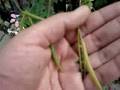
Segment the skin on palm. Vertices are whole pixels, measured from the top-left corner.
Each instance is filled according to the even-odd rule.
[[[90,16],[89,15],[90,13],[89,9],[85,7],[82,7],[78,9],[73,12],[62,14],[57,15],[47,19],[29,28],[25,31],[20,33],[20,34],[11,40],[5,47],[1,48],[0,53],[0,87],[4,90],[38,90],[74,90],[84,90],[84,88],[77,65],[75,64],[77,57],[76,53],[74,52],[72,47],[69,46],[73,45],[74,48],[74,44],[76,40],[71,39],[71,37],[77,36],[75,34],[75,29],[81,25],[85,22],[88,16],[89,16],[89,17],[87,21],[82,27],[82,32],[87,45],[91,61],[91,63],[95,69],[99,79],[105,83],[110,81],[111,80],[116,78],[120,75],[118,69],[120,68],[118,64],[120,63],[119,60],[119,41],[120,33],[119,26],[119,22],[118,24],[120,13],[120,2],[119,2],[100,10],[93,13]],[[63,71],[58,73],[55,69],[55,68],[51,61],[51,55],[49,47],[48,49],[50,43],[55,44],[55,45],[58,55],[60,56],[61,62],[63,66]],[[88,78],[87,77],[84,81],[85,87],[86,89],[90,90],[94,90],[92,84]],[[111,71],[107,69],[111,67],[112,67]],[[70,33],[74,32],[74,35]],[[112,39],[111,37],[112,34]],[[109,49],[110,51],[107,50]],[[107,58],[106,57],[107,54]]]

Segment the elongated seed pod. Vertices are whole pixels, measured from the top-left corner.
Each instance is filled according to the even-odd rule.
[[[87,52],[87,48],[85,43],[83,39],[81,38],[83,37],[80,37],[80,41],[81,47],[83,57],[84,61],[83,59],[84,65],[85,66],[87,67],[85,68],[88,72],[88,74],[91,79],[95,85],[97,89],[98,90],[102,90],[102,87],[99,81],[96,76],[94,69],[93,69],[91,64],[90,63],[89,57]],[[78,33],[79,33],[80,36],[80,28]]]

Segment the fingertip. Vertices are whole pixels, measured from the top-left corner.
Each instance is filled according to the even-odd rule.
[[[85,23],[86,20],[87,20],[91,12],[88,6],[82,6],[73,11],[73,12],[70,12],[70,14],[69,15],[71,16],[69,17],[70,19],[68,20],[73,21],[71,22],[73,25],[75,24],[76,26],[79,26]],[[72,23],[72,22],[74,22]],[[73,23],[75,23],[73,24]]]
[[[75,10],[73,11],[82,10],[86,10],[84,11],[88,10],[86,11],[91,12],[90,8],[87,6],[85,5],[83,5],[81,6]]]
[[[88,6],[84,5],[80,7],[75,10],[74,9],[74,13],[77,13],[82,12],[86,14],[87,15],[89,15],[91,12],[90,8]]]

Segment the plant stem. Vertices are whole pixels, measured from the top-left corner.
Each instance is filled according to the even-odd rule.
[[[31,18],[32,17],[28,17],[29,21],[32,26],[33,22]]]
[[[51,45],[50,46],[51,51],[53,59],[53,60],[55,64],[59,70],[62,70],[62,66],[60,65],[60,61],[56,52],[55,48]],[[37,16],[27,11],[22,11],[22,14],[25,15],[26,15],[32,18],[39,20],[43,20],[45,19],[39,16]]]
[[[88,74],[93,82],[96,86],[97,90],[102,90],[102,86],[97,78],[93,68],[92,69],[92,64],[91,66],[89,58],[86,45],[83,39],[82,38],[82,37],[80,33],[80,27],[78,30],[78,36],[77,40],[78,42],[78,46],[79,58],[81,57],[81,59],[79,59],[80,64],[80,66],[82,73],[81,71],[83,78],[84,76],[85,71],[89,72],[88,73]],[[92,1],[90,0],[80,0],[80,5],[84,5],[84,4],[90,7],[91,8],[92,7],[90,3],[92,3]]]
[[[78,58],[80,69],[80,71],[82,75],[82,78],[83,80],[85,75],[84,70],[85,72],[84,65],[84,61],[83,60],[84,58],[82,54],[83,54],[81,48],[82,50],[81,40],[81,36],[79,32],[79,31],[78,29],[77,36],[77,44],[78,54]]]
[[[60,63],[60,60],[55,49],[53,45],[50,45],[51,53],[52,53],[52,57],[54,61],[54,63],[57,67],[57,69],[61,71],[62,69],[62,67]]]
[[[25,16],[26,15],[23,15],[20,22],[20,29],[22,32],[23,28],[23,24],[22,26]]]
[[[50,16],[51,4],[52,0],[49,0],[48,5],[48,16]]]
[[[81,39],[79,40],[78,41],[78,45],[81,46],[77,48],[79,49],[77,50],[81,50],[82,54],[81,54],[83,58],[83,59],[84,60],[80,61],[84,63],[85,70],[87,70],[89,74],[88,74],[95,85],[96,85],[97,89],[98,90],[102,90],[102,87],[98,79],[97,78],[93,68],[92,67],[90,63],[89,57],[87,51],[87,49],[85,48],[87,48],[84,41],[81,36],[80,33],[80,29],[78,29],[78,33],[80,34],[77,34],[81,37],[77,39]],[[79,51],[79,52],[80,52],[81,51]],[[80,57],[80,56],[79,55],[79,57]],[[83,68],[83,70],[84,70],[84,69]]]
[[[33,14],[27,11],[22,11],[22,15],[23,14],[27,16],[31,16],[30,17],[35,19],[38,20],[43,20],[45,19],[41,17]]]
[[[52,55],[53,60],[55,65],[56,65],[58,71],[59,69],[61,72],[62,68],[62,67],[60,63],[60,60],[55,49],[53,45],[50,45],[50,47]],[[48,16],[47,14],[48,18],[50,16],[51,4],[52,0],[49,0],[48,5]]]

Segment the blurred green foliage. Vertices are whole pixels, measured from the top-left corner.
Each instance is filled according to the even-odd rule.
[[[96,10],[101,8],[105,6],[115,2],[120,1],[120,0],[94,0],[93,5],[94,9]]]
[[[32,5],[31,8],[28,9],[30,12],[34,14],[42,17],[45,18],[48,16],[48,12],[51,14],[53,14],[53,10],[52,12],[53,8],[52,10],[52,5],[49,6],[49,0],[34,0]],[[49,9],[50,11],[51,12],[48,11]],[[50,3],[52,2],[51,0]]]
[[[49,16],[54,14],[53,7],[53,1],[51,0],[32,0],[31,3],[32,1],[31,6],[29,5],[27,5],[31,7],[26,7],[25,11],[26,11],[32,14],[43,18],[47,18]],[[39,21],[40,20],[38,20],[34,18],[32,18],[28,16],[24,16],[25,17],[23,21],[21,23],[22,26],[27,27],[31,25],[31,23],[35,23]],[[21,18],[22,19],[23,19],[23,15]]]

